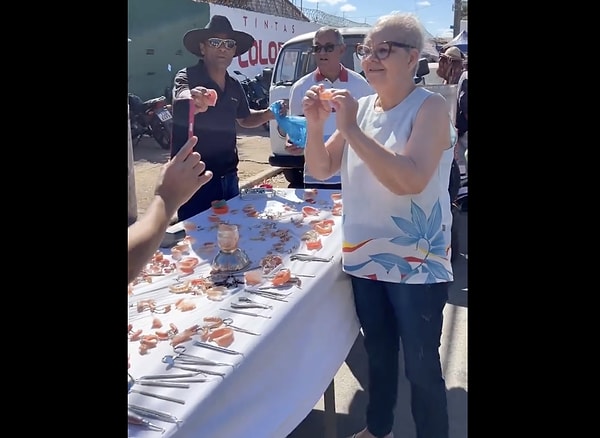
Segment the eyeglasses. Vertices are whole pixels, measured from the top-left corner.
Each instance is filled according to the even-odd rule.
[[[385,41],[378,44],[375,49],[363,44],[358,44],[355,51],[358,58],[361,60],[371,55],[375,56],[379,60],[384,60],[389,57],[389,56],[392,51],[392,47],[398,47],[408,49],[414,49],[415,47],[407,44],[391,41]]]
[[[210,46],[216,49],[220,48],[224,44],[225,48],[230,50],[234,48],[237,44],[235,40],[231,39],[211,38],[210,37],[207,41]]]
[[[326,43],[325,45],[321,45],[317,44],[310,47],[313,53],[320,53],[323,49],[326,53],[330,53],[334,51],[335,47],[339,45],[339,44]]]

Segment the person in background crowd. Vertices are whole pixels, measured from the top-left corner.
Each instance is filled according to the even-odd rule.
[[[210,181],[213,176],[212,172],[206,169],[205,163],[201,159],[200,154],[192,151],[198,139],[192,136],[171,160],[162,166],[155,190],[155,196],[142,217],[128,227],[128,283],[134,281],[160,245],[172,217],[180,206],[186,202],[193,194]]]
[[[341,61],[346,49],[343,37],[337,28],[325,26],[317,30],[313,39],[312,53],[315,58],[317,68],[294,83],[291,88],[289,102],[289,111],[291,115],[299,116],[303,115],[302,106],[302,100],[307,90],[314,85],[322,84],[327,88],[346,89],[356,98],[372,94],[374,91],[363,76],[344,66]],[[341,186],[341,178],[339,173],[324,181],[316,179],[308,173],[305,166],[303,175],[305,188],[322,188],[339,190]],[[335,111],[332,111],[326,123],[324,134],[326,140],[335,130]],[[299,155],[304,153],[304,149],[297,147],[287,140],[286,150],[291,154]]]
[[[465,172],[468,176],[468,70],[464,70],[459,78],[457,90],[457,101],[456,124],[455,124],[458,134],[458,143],[456,149],[456,155],[455,157],[459,165],[464,167]]]
[[[444,79],[444,84],[457,84],[463,69],[463,63],[464,55],[456,46],[451,46],[444,51],[440,56],[438,64],[438,68],[436,72],[438,76]]]
[[[457,47],[451,46],[443,53],[440,56],[439,64],[437,72],[438,76],[444,79],[444,84],[454,85],[458,83],[466,65],[466,57]],[[450,180],[450,185],[451,201],[454,202],[460,186],[460,182],[461,168],[466,169],[466,165],[462,148],[462,143],[466,144],[466,140],[459,126],[458,101],[457,104],[457,110],[455,114],[455,127],[457,130],[457,143],[455,149],[455,156],[452,163],[452,168]],[[458,253],[458,238],[454,232],[453,247],[457,250],[453,252],[453,259]]]
[[[192,99],[194,107],[193,133],[198,139],[196,149],[201,155],[206,165],[214,173],[214,177],[202,190],[195,193],[190,200],[180,207],[177,213],[180,222],[209,208],[213,200],[230,199],[239,194],[239,182],[237,165],[239,161],[236,139],[236,120],[239,125],[246,128],[258,127],[273,119],[274,115],[269,109],[261,110],[251,110],[241,84],[226,72],[234,57],[249,51],[255,39],[249,34],[234,30],[226,17],[219,15],[213,15],[205,29],[192,29],[183,36],[183,43],[186,49],[200,58],[197,64],[178,71],[175,77],[173,93],[174,105],[181,99]],[[217,91],[216,105],[210,106],[211,98],[206,89],[213,89]]]
[[[452,219],[448,185],[454,144],[450,141],[452,125],[446,101],[441,95],[415,85],[414,77],[424,43],[424,31],[415,14],[394,13],[378,19],[356,51],[367,79],[376,93],[356,100],[347,90],[334,91],[331,101],[320,100],[321,87],[315,85],[308,90],[303,100],[303,112],[307,120],[307,138],[305,157],[309,173],[320,179],[327,179],[341,169],[344,216],[343,225],[342,269],[350,275],[358,319],[362,327],[369,368],[368,401],[365,429],[353,435],[354,438],[392,437],[398,382],[400,340],[403,346],[406,377],[411,385],[411,405],[417,438],[448,438],[448,419],[445,381],[442,372],[439,352],[444,308],[453,274],[450,258],[451,226]],[[325,124],[330,116],[330,105],[335,109],[337,131],[324,143]]]

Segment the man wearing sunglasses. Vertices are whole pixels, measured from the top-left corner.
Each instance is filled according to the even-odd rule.
[[[343,37],[337,28],[325,26],[317,30],[313,39],[312,53],[315,58],[316,69],[295,82],[290,91],[289,110],[291,115],[303,115],[302,100],[305,94],[313,85],[322,84],[327,88],[347,89],[353,97],[357,99],[363,96],[375,93],[369,84],[363,76],[347,68],[341,63],[346,48]],[[326,180],[319,180],[307,173],[305,165],[303,177],[305,188],[321,188],[337,190],[341,189],[341,178],[339,172]],[[336,128],[335,112],[332,111],[324,127],[325,140],[335,132]],[[290,154],[301,155],[304,150],[295,146],[289,140],[285,148]]]
[[[213,200],[230,199],[239,194],[239,180],[237,172],[239,160],[236,139],[236,120],[240,126],[248,128],[258,127],[275,118],[269,109],[256,111],[250,109],[243,89],[238,80],[230,76],[227,71],[234,57],[247,52],[253,44],[254,38],[249,34],[234,30],[226,17],[214,14],[205,29],[192,29],[183,36],[183,43],[186,49],[200,58],[196,65],[185,68],[177,72],[174,81],[173,97],[175,108],[179,99],[191,99],[193,118],[193,134],[198,140],[194,150],[200,153],[202,160],[213,173],[213,178],[192,196],[190,200],[178,209],[178,220],[184,220],[209,208]],[[207,89],[214,89],[217,93],[216,105],[212,106]],[[189,124],[192,120],[181,120],[175,119],[174,123]],[[171,155],[178,152],[172,148]]]

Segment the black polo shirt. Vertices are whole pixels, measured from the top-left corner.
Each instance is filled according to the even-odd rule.
[[[250,115],[250,111],[247,99],[241,84],[227,73],[226,74],[224,91],[208,75],[203,60],[199,60],[198,64],[180,70],[176,75],[174,81],[174,96],[176,100],[182,91],[200,86],[216,90],[219,95],[215,107],[209,107],[207,111],[199,113],[194,116],[193,133],[199,139],[194,149],[201,154],[201,158],[206,164],[206,168],[212,171],[214,176],[218,177],[231,172],[236,172],[239,160],[236,142],[236,119],[243,119]],[[183,122],[175,119],[175,124]],[[188,122],[183,121],[186,127]]]

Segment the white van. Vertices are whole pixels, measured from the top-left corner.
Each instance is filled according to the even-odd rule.
[[[316,64],[311,52],[315,30],[292,38],[282,45],[273,70],[267,69],[263,72],[265,79],[271,73],[269,103],[279,100],[288,100],[292,84],[302,77],[316,69]],[[270,141],[272,154],[269,158],[270,165],[284,168],[283,172],[291,187],[296,188],[303,187],[303,181],[302,174],[304,166],[304,156],[290,155],[285,151],[286,135],[279,127],[276,121],[270,121]],[[354,49],[357,44],[362,43],[370,27],[339,28],[347,48],[342,58],[342,62],[346,67],[358,72],[362,72],[360,61],[357,57]],[[429,63],[429,72],[423,79],[419,85],[428,87],[432,85],[432,91],[442,92],[447,99],[452,93],[449,89],[444,92],[436,88],[445,86],[441,85],[442,79],[436,75],[437,63],[433,64]],[[454,85],[454,97],[457,93]]]

